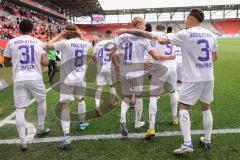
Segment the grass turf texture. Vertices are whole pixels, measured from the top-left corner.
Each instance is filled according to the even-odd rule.
[[[21,153],[15,145],[0,145],[0,155],[5,158],[12,159],[45,159],[49,157],[53,159],[114,159],[118,158],[123,159],[179,159],[172,155],[172,150],[179,146],[182,142],[182,136],[176,137],[160,137],[151,141],[147,141],[143,139],[134,139],[128,140],[124,139],[112,140],[88,141],[74,141],[71,150],[62,152],[57,149],[55,143],[37,144],[30,145],[30,150],[26,153]],[[239,115],[240,109],[238,106],[238,101],[240,98],[240,87],[239,82],[240,76],[238,71],[240,59],[240,55],[238,52],[240,49],[240,39],[219,39],[219,59],[215,64],[215,91],[214,95],[215,100],[212,104],[212,108],[214,119],[214,129],[229,128],[240,128],[239,123],[240,119]],[[237,133],[231,135],[213,135],[213,140],[214,148],[207,152],[198,147],[198,140],[199,136],[193,136],[195,153],[189,159],[236,159],[240,155],[238,142],[240,137]],[[84,131],[79,131],[79,125],[77,117],[77,106],[75,101],[72,106],[72,110],[73,116],[71,124],[71,135],[102,134],[106,134],[119,133],[119,116],[120,110],[119,106],[101,118],[95,118],[90,120],[90,128]],[[59,99],[59,94],[57,90],[53,90],[48,93],[47,98],[48,112],[47,110],[46,126],[50,128],[52,133],[47,137],[62,136],[62,131],[56,107]],[[168,95],[163,95],[158,102],[158,113],[156,123],[156,132],[179,130],[179,127],[174,127],[170,125],[171,115]],[[0,91],[0,119],[3,119],[14,111],[12,92],[12,86],[8,88]],[[89,65],[87,76],[87,81],[92,81],[88,85],[87,95],[90,96],[86,98],[87,110],[93,110],[95,105],[93,94],[94,96],[95,65]],[[192,129],[202,129],[202,116],[199,105],[197,105],[191,108],[191,113]],[[11,125],[6,125],[0,128],[0,139],[16,138],[17,134],[15,126]],[[129,132],[146,132],[148,125],[138,130],[134,129],[134,109],[130,109],[127,117],[127,121]],[[26,111],[26,120],[36,124],[37,120],[36,109],[36,102]],[[144,108],[143,119],[148,120],[148,103],[149,99],[147,96],[144,100]],[[109,101],[107,93],[109,87],[105,87],[106,94],[102,96],[105,102]],[[44,74],[45,83],[47,79],[46,74]],[[4,72],[1,77],[5,75]],[[13,152],[16,154],[9,154]]]

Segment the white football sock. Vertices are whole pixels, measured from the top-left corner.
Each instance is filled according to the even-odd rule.
[[[100,102],[102,91],[102,89],[97,89],[96,93],[95,94],[95,100],[96,108],[99,108],[100,106]]]
[[[61,123],[64,134],[69,134],[70,132],[70,113],[69,109],[63,109],[61,113]]]
[[[110,99],[111,103],[114,103],[115,101],[116,91],[115,87],[110,87]]]
[[[26,136],[25,133],[25,116],[24,118],[25,111],[26,109],[24,108],[22,109],[16,109],[16,125],[19,136],[20,139],[22,144],[26,144],[27,142]]]
[[[211,110],[206,110],[208,111],[202,111],[203,118],[204,134],[206,136],[204,136],[206,140],[209,140],[207,141],[211,142],[211,138],[213,123],[213,119]]]
[[[187,110],[180,110],[179,113],[179,118],[181,130],[184,138],[184,144],[186,145],[190,145],[192,144],[191,139],[191,133],[190,129],[191,127],[191,123],[189,113]]]
[[[143,107],[143,102],[142,98],[136,98],[135,109],[135,124],[139,123],[141,120],[142,113]]]
[[[149,106],[149,129],[155,129],[155,122],[157,109],[157,105],[158,97],[150,97]]]
[[[172,114],[175,118],[177,115],[177,93],[175,92],[171,93],[169,93],[171,106]]]
[[[44,129],[44,125],[46,116],[46,100],[39,102],[38,105],[37,113],[38,115],[38,129]]]
[[[126,123],[126,114],[129,108],[130,99],[129,98],[125,98],[122,100],[121,107],[121,116],[120,114],[121,117],[120,122],[122,123]]]
[[[81,100],[80,102],[79,100],[78,107],[78,111],[80,123],[83,123],[85,119],[86,106],[85,101],[86,100]]]

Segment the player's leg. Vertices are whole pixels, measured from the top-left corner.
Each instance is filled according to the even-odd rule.
[[[96,109],[95,107],[96,111],[96,115],[98,116],[102,116],[102,111],[101,113],[100,106],[101,96],[103,88],[103,85],[98,85],[97,88],[95,95],[95,99]]]
[[[51,79],[53,72],[53,65],[52,60],[49,60],[48,69],[48,75],[49,83],[52,83],[52,79]]]
[[[78,96],[76,96],[79,102],[78,103],[78,110],[80,125],[80,130],[82,130],[86,129],[89,125],[89,123],[85,122],[86,107],[85,98],[84,98],[86,91],[86,85],[84,81],[84,85],[76,87],[75,90],[76,93],[74,93]]]
[[[62,149],[67,149],[71,143],[70,134],[70,108],[71,104],[74,99],[74,87],[72,86],[68,86],[64,84],[60,84],[60,99],[61,117],[61,124],[64,135],[62,140],[60,144],[59,143],[59,148]]]
[[[195,104],[199,99],[201,94],[202,88],[202,84],[200,83],[186,83],[188,82],[181,84],[180,93],[180,97],[178,105],[179,113],[179,121],[181,130],[183,135],[184,141],[184,142],[179,149],[174,150],[174,154],[178,155],[182,155],[187,154],[193,152],[193,147],[191,137],[191,123],[189,111],[189,107]]]
[[[135,126],[133,127],[138,128],[140,128],[145,125],[145,122],[142,122],[141,119],[143,109],[143,105],[142,94],[141,96],[143,89],[143,77],[137,77],[132,80],[133,86],[133,91],[135,94],[136,103],[135,104]]]
[[[29,81],[27,85],[28,89],[32,94],[36,100],[38,105],[37,111],[38,119],[37,135],[36,136],[40,137],[44,136],[50,132],[50,130],[44,126],[45,122],[47,106],[46,105],[46,91],[44,83],[41,81]]]
[[[149,128],[145,135],[146,140],[147,139],[150,139],[154,137],[155,135],[155,124],[157,109],[157,102],[160,97],[160,94],[164,92],[164,82],[160,80],[160,79],[155,76],[153,76],[151,80],[150,87],[150,93],[149,110]]]
[[[121,107],[120,120],[120,129],[122,136],[127,136],[128,134],[128,132],[126,122],[126,114],[129,108],[129,107],[131,96],[132,91],[130,89],[131,84],[130,80],[128,80],[124,77],[120,77],[121,83],[122,93],[123,95],[123,99],[121,103]]]
[[[204,82],[204,88],[202,94],[200,98],[200,101],[203,118],[204,133],[204,137],[201,137],[200,140],[206,149],[210,149],[212,146],[211,142],[211,138],[213,123],[213,118],[212,113],[210,107],[210,103],[212,102],[213,98],[214,82],[212,81],[208,82]]]
[[[97,89],[95,95],[96,113],[97,116],[102,116],[102,113],[100,107],[101,96],[104,85],[108,84],[107,83],[106,75],[102,72],[99,72],[97,75],[96,82],[97,80]]]
[[[115,73],[111,72],[110,71],[107,75],[107,79],[108,83],[110,86],[110,103],[112,106],[116,106],[117,104],[116,100],[115,102],[116,96],[116,89],[115,87],[116,77]]]
[[[24,84],[24,82],[16,82],[18,83],[14,83],[14,101],[16,109],[16,125],[18,133],[20,140],[20,149],[23,150],[23,151],[27,149],[27,139],[25,133],[25,111],[28,104],[30,100],[31,96],[31,95],[28,91]]]
[[[176,68],[173,68],[169,69],[170,74],[169,72],[168,82],[171,86],[171,89],[169,93],[170,98],[170,102],[172,113],[172,124],[174,125],[178,125],[177,109],[177,98],[176,87],[177,83],[176,85],[177,77]]]

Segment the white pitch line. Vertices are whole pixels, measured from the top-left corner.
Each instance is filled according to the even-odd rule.
[[[71,136],[72,141],[85,140],[96,140],[117,139],[121,139],[123,138],[121,134],[108,134],[106,135],[91,135],[75,136]],[[51,137],[47,138],[40,138],[29,141],[29,143],[41,143],[58,142],[62,140],[62,137]],[[212,134],[235,134],[240,133],[240,128],[236,128],[234,129],[217,129],[213,130]],[[179,131],[175,131],[171,132],[167,131],[165,132],[158,132],[156,133],[156,137],[166,137],[179,136],[183,134]],[[131,133],[125,138],[130,139],[137,139],[144,138],[145,133]],[[0,144],[16,144],[20,143],[20,140],[18,139],[7,139],[5,140],[0,140]],[[204,133],[204,131],[202,130],[192,130],[191,133],[193,135],[200,135]]]
[[[15,116],[15,110],[14,112],[9,115],[9,116],[4,119],[0,121],[0,127],[2,127],[5,123],[6,125],[6,122],[14,118]],[[52,88],[59,84],[59,82],[56,83],[52,86],[47,89],[46,92],[47,93],[52,90]],[[36,101],[34,97],[32,100],[31,98],[31,100],[27,106],[29,106],[35,102]]]

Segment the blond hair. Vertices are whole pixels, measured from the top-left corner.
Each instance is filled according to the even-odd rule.
[[[132,20],[132,26],[134,27],[138,26],[136,25],[140,23],[145,23],[144,19],[141,17],[134,17]]]

